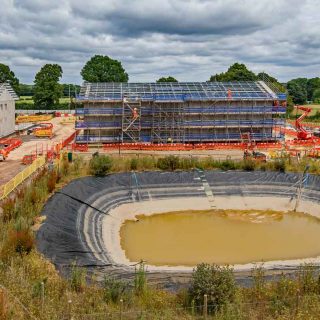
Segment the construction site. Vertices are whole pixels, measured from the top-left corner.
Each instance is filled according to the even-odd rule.
[[[174,292],[190,287],[196,267],[200,262],[224,267],[231,265],[235,281],[242,287],[250,287],[253,283],[252,271],[260,264],[265,268],[264,279],[280,281],[283,276],[294,277],[301,265],[309,263],[320,266],[320,187],[319,170],[320,147],[319,128],[316,122],[310,123],[305,121],[313,109],[308,106],[295,106],[298,116],[292,120],[286,119],[287,97],[264,82],[167,83],[84,83],[77,98],[77,108],[74,113],[55,110],[50,113],[26,114],[16,112],[14,132],[0,138],[0,199],[2,215],[19,226],[21,217],[27,216],[27,229],[35,239],[33,251],[53,270],[71,282],[74,270],[81,271],[96,283],[104,285],[107,275],[118,281],[134,284],[138,273],[142,270],[149,287]],[[8,208],[18,212],[17,218],[4,214]],[[43,280],[42,291],[49,295],[52,291]],[[29,252],[22,252],[28,258]]]
[[[219,82],[191,83],[84,83],[77,99],[83,104],[83,108],[76,110],[76,114],[84,119],[76,122],[76,128],[83,130],[77,137],[77,142],[94,144],[101,143],[114,143],[189,144],[218,142],[237,143],[244,141],[273,142],[284,140],[280,128],[284,126],[283,116],[286,111],[286,95],[274,92],[262,81],[256,82],[231,82],[227,83]]]
[[[232,159],[236,160],[249,159],[264,161],[290,156],[299,157],[305,156],[315,158],[320,156],[320,140],[317,133],[318,128],[315,123],[304,123],[305,119],[313,109],[306,106],[295,106],[300,115],[296,120],[285,120],[287,102],[285,93],[278,92],[272,84],[261,81],[241,82],[169,83],[84,83],[77,97],[77,107],[75,114],[56,112],[49,114],[17,114],[14,134],[14,123],[10,125],[11,134],[0,139],[0,160],[7,160],[0,162],[1,182],[5,183],[40,156],[45,156],[48,161],[58,157],[62,145],[68,152],[90,154],[98,151],[112,154],[127,155],[139,153],[153,155],[170,154],[184,156],[212,157],[218,160]],[[10,96],[12,90],[6,86]],[[12,94],[12,102],[17,97]]]

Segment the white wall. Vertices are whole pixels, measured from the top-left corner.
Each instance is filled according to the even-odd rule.
[[[15,132],[15,102],[11,95],[10,94],[5,88],[0,94],[0,137],[6,136]]]

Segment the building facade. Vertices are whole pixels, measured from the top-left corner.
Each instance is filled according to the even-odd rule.
[[[286,95],[274,92],[263,81],[250,82],[156,83],[84,83],[76,100],[82,103],[83,107],[76,110],[76,114],[82,118],[76,122],[76,128],[82,131],[77,137],[77,143],[110,143],[117,142],[150,143],[193,143],[220,142],[238,142],[244,139],[248,139],[256,141],[276,141],[283,138],[279,128],[284,125],[283,115],[286,111]]]
[[[0,137],[4,137],[9,135],[15,132],[15,101],[19,99],[18,98],[16,94],[8,83],[0,83]]]

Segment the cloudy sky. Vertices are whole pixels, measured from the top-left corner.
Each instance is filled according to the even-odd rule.
[[[172,75],[181,81],[205,81],[213,74],[224,71],[231,64],[237,61],[243,63],[256,72],[265,71],[284,81],[296,77],[309,77],[320,76],[320,0],[89,0],[0,0],[0,62],[8,64],[23,83],[32,83],[35,74],[44,63],[59,63],[63,68],[63,82],[72,82],[81,83],[80,71],[85,62],[94,54],[103,54],[120,60],[128,73],[131,81],[153,81],[162,76]]]

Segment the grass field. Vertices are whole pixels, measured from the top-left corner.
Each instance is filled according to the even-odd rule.
[[[19,103],[33,104],[34,103],[32,97],[33,96],[20,96],[20,98],[18,102]],[[69,103],[69,101],[70,101],[68,97],[62,97],[64,98],[60,98],[59,101],[61,103]]]
[[[310,114],[310,116],[311,116],[315,115],[317,111],[320,111],[320,104],[310,104],[306,105],[303,106],[307,107],[312,108],[312,110]],[[302,111],[298,110],[298,111],[294,108],[291,114],[294,116],[297,114],[299,115],[303,113]]]

